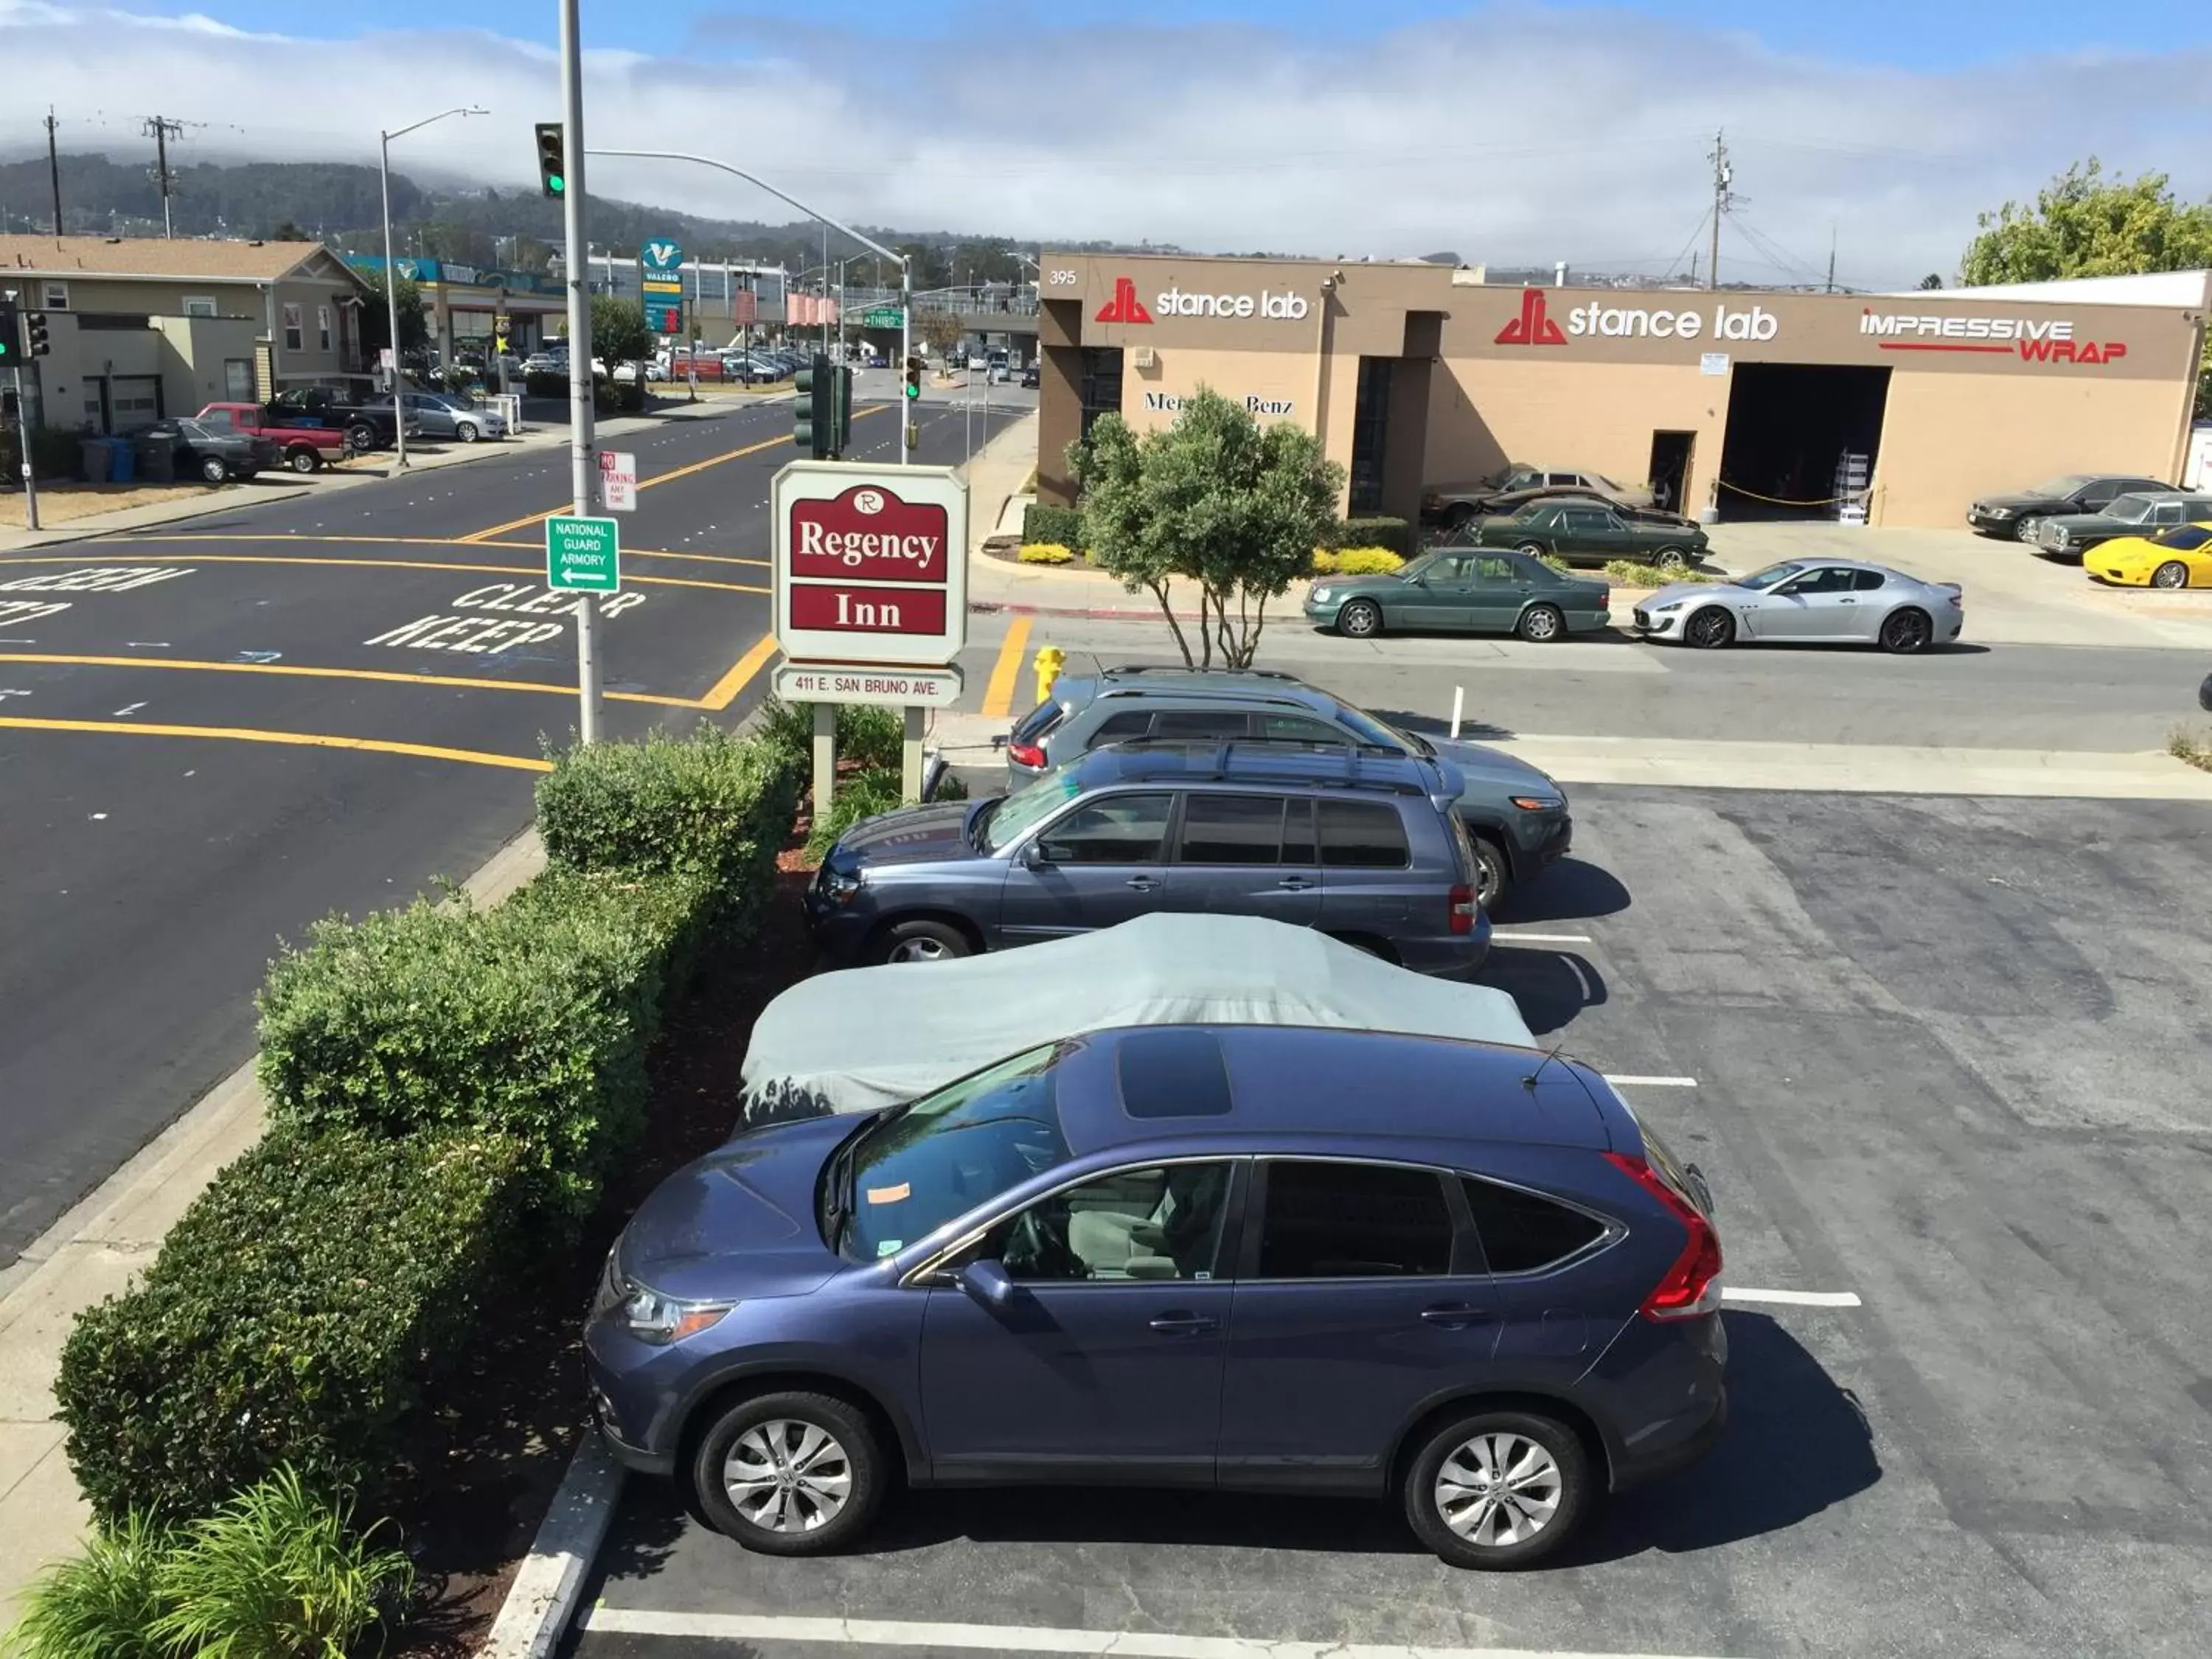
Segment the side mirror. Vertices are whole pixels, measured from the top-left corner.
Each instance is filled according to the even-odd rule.
[[[1019,861],[1025,868],[1034,871],[1048,867],[1051,862],[1043,851],[1041,843],[1033,841],[1024,847],[1018,856]]]
[[[957,1274],[960,1290],[980,1305],[994,1311],[1003,1311],[1013,1303],[1018,1289],[1000,1262],[994,1259],[979,1259],[966,1265]]]

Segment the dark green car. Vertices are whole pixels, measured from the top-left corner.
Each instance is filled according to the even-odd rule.
[[[1370,638],[1388,629],[1512,634],[1530,641],[1548,642],[1572,634],[1601,629],[1609,621],[1607,583],[1565,574],[1519,552],[1457,547],[1434,550],[1389,575],[1319,578],[1307,593],[1304,611],[1309,621],[1353,638]]]
[[[1552,500],[1537,501],[1511,516],[1482,520],[1472,541],[1481,547],[1510,547],[1531,556],[1547,555],[1571,562],[1601,564],[1622,558],[1668,569],[1684,568],[1701,560],[1709,541],[1703,528],[1687,520],[1649,513],[1621,514],[1600,502]]]

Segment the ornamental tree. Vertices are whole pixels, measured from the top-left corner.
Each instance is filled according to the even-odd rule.
[[[1330,539],[1337,524],[1334,506],[1346,482],[1342,467],[1325,459],[1315,435],[1287,422],[1263,427],[1241,405],[1203,386],[1183,403],[1171,426],[1139,436],[1116,413],[1101,416],[1086,439],[1070,447],[1068,462],[1081,494],[1082,535],[1091,558],[1132,592],[1149,591],[1159,605],[1188,665],[1239,668],[1251,665],[1264,630],[1267,606],[1311,569],[1313,549]],[[1200,594],[1196,651],[1170,604],[1170,584],[1177,578],[1190,583]]]

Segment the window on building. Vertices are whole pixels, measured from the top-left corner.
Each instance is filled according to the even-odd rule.
[[[1123,350],[1117,347],[1085,347],[1082,349],[1079,383],[1081,415],[1080,436],[1086,438],[1099,415],[1121,412],[1122,404]]]
[[[188,317],[213,318],[218,314],[216,302],[213,296],[185,296],[182,301],[182,314]]]
[[[284,349],[296,351],[303,349],[303,309],[301,305],[289,303],[283,306],[282,313]]]
[[[1379,512],[1382,504],[1388,416],[1393,363],[1391,359],[1364,356],[1360,359],[1356,395],[1350,475],[1350,508],[1354,514]]]
[[[48,282],[44,284],[44,308],[47,310],[65,310],[70,308],[69,289],[66,282]]]
[[[331,307],[319,304],[317,308],[317,320],[319,337],[319,349],[327,353],[332,348],[332,317]]]

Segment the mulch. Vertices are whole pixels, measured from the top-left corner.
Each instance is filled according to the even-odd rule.
[[[614,1181],[574,1251],[511,1285],[506,1300],[486,1308],[476,1365],[443,1382],[434,1397],[415,1478],[401,1492],[394,1512],[416,1562],[422,1593],[416,1617],[396,1634],[387,1650],[405,1659],[462,1659],[483,1643],[589,1420],[580,1341],[584,1315],[613,1238],[645,1197],[671,1172],[728,1140],[738,1121],[740,1068],[755,1018],[774,996],[813,971],[817,961],[799,901],[811,873],[800,852],[811,824],[803,808],[755,939],[732,959],[708,968],[666,1023],[651,1063],[652,1091],[645,1135],[628,1170]]]

